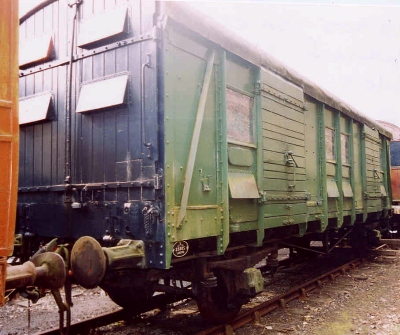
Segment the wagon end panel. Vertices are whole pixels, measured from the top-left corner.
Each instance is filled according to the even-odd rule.
[[[1,232],[0,237],[0,306],[4,304],[6,266],[7,268],[6,258],[13,252],[14,242],[15,222],[18,174],[18,145],[19,139],[18,135],[19,131],[18,124],[18,1],[5,1],[0,3],[0,39],[2,42],[2,46],[0,50],[0,166],[2,171],[0,181],[0,228]]]
[[[213,44],[201,40],[181,26],[174,24],[170,21],[164,32],[164,70],[165,86],[164,90],[165,112],[164,120],[165,128],[165,180],[167,233],[171,249],[173,244],[179,241],[220,236],[222,227],[221,196],[220,141],[219,122],[220,105],[217,101],[220,97],[219,88],[220,64],[218,52]]]
[[[160,149],[158,54],[160,40],[155,20],[156,5],[155,1],[79,1],[68,7],[68,1],[49,1],[23,20],[20,27],[24,46],[35,42],[42,47],[36,56],[29,55],[29,48],[22,49],[24,57],[20,63],[20,94],[24,118],[21,123],[21,167],[18,211],[20,232],[25,236],[57,237],[62,241],[74,240],[85,235],[90,235],[104,244],[113,245],[123,238],[146,241],[149,266],[165,267],[163,250],[165,234],[163,222],[163,164]]]

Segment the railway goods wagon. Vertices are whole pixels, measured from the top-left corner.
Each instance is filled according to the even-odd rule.
[[[2,46],[0,49],[0,169],[3,171],[0,179],[0,305],[4,304],[6,278],[7,256],[12,255],[14,244],[15,220],[17,193],[18,141],[18,133],[19,129],[18,120],[18,2],[14,1],[2,1],[0,4],[0,39]]]
[[[253,266],[266,258],[268,267],[276,265],[277,251],[283,244],[296,249],[326,253],[351,236],[353,246],[361,248],[370,234],[386,229],[391,203],[389,156],[390,132],[272,58],[181,3],[144,1],[62,1],[46,0],[27,10],[21,18],[20,93],[20,164],[17,231],[21,257],[26,257],[55,237],[76,283],[89,288],[99,285],[121,306],[132,308],[144,305],[156,291],[171,295],[181,294],[194,297],[203,316],[210,321],[223,321],[235,315],[247,298],[263,290],[261,272]],[[318,248],[311,247],[310,241],[321,241]]]

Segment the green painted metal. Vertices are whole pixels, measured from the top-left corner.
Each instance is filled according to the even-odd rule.
[[[304,93],[301,87],[295,85],[285,80],[285,81],[280,77],[274,73],[270,71],[263,71],[262,75],[262,79],[260,83],[260,89],[275,96],[279,96],[290,103],[295,105],[298,107],[303,108],[304,104]]]
[[[384,149],[381,137],[377,130],[364,125],[365,157],[366,157],[365,166],[366,184],[364,196],[367,208],[364,208],[364,214],[376,212],[378,217],[385,206],[386,198],[385,200],[386,192],[385,183],[384,158],[383,159]]]
[[[382,182],[386,190],[387,195],[384,199],[384,203],[383,205],[385,218],[388,214],[389,210],[390,210],[392,201],[391,196],[392,192],[391,191],[391,184],[390,179],[388,175],[388,171],[390,171],[390,162],[389,145],[389,141],[383,137],[382,136],[381,142],[382,140],[382,153],[381,162],[383,174],[383,180]]]
[[[363,221],[366,221],[368,214],[367,210],[368,212],[367,187],[367,182],[366,151],[366,134],[365,130],[366,126],[364,125],[362,126],[361,141],[361,160],[362,164],[361,169],[362,189],[363,197]]]
[[[219,103],[220,107],[219,114],[220,136],[219,140],[220,174],[221,174],[219,198],[222,216],[221,220],[222,224],[221,230],[217,239],[217,250],[218,254],[223,254],[229,243],[229,234],[230,230],[229,219],[229,200],[228,177],[228,159],[227,125],[226,112],[226,89],[225,91],[226,83],[226,53],[223,49],[220,56],[221,60],[220,86],[219,84],[220,99]]]
[[[229,243],[230,233],[256,231],[257,237],[256,244],[261,245],[265,236],[265,229],[298,225],[300,237],[307,232],[309,221],[319,221],[318,232],[326,230],[329,218],[337,218],[337,227],[342,226],[345,217],[351,216],[351,223],[355,222],[357,214],[363,213],[365,221],[367,213],[380,211],[388,207],[390,198],[379,197],[376,188],[382,184],[389,191],[387,168],[389,158],[386,139],[382,139],[381,157],[376,143],[380,135],[348,116],[305,95],[302,89],[272,73],[262,74],[266,69],[261,69],[203,40],[197,40],[193,34],[183,32],[170,26],[165,43],[165,169],[166,221],[168,241],[167,253],[171,252],[173,242],[208,237],[215,238],[218,254],[223,254]],[[327,161],[325,130],[327,126],[335,131],[335,158]],[[349,137],[349,161],[342,161],[342,133]],[[242,129],[250,130],[248,136],[234,138]],[[245,117],[245,128],[240,122],[241,116]],[[236,111],[240,117],[232,120]],[[371,140],[366,141],[365,136],[370,136]],[[235,107],[235,99],[240,102]]]
[[[322,214],[315,217],[320,220],[320,230],[321,232],[325,230],[327,226],[328,222],[328,198],[327,193],[326,160],[325,137],[325,105],[321,103],[317,103],[317,122],[318,142],[317,149],[318,165],[318,169],[317,182],[319,186],[319,197],[318,201],[322,204]]]
[[[336,180],[334,179],[327,178],[327,180],[326,185],[328,198],[339,199],[340,197],[340,193],[338,188],[338,184]],[[335,200],[333,201],[338,201],[336,200]]]
[[[212,237],[219,241],[223,233],[223,221],[228,215],[224,217],[223,206],[229,206],[224,204],[221,193],[228,183],[221,176],[221,166],[226,165],[227,157],[222,157],[220,141],[226,134],[221,134],[219,120],[221,113],[221,93],[220,80],[221,72],[220,56],[221,51],[213,45],[197,40],[182,30],[170,25],[165,33],[164,46],[164,99],[165,111],[164,116],[165,176],[164,180],[166,212],[165,216],[167,240],[166,244],[167,268],[171,263],[173,244],[178,241]],[[193,133],[199,113],[199,106],[204,102],[204,109],[201,126],[197,126],[199,136],[197,145],[192,145]],[[186,212],[180,224],[178,219],[185,187],[185,178],[191,180],[185,191],[187,197]],[[214,64],[209,72],[209,90],[204,89],[207,67],[213,50],[215,49]],[[190,159],[193,164],[193,170],[191,178],[187,178],[188,163]],[[227,233],[223,242],[222,252],[229,242],[229,233]],[[221,162],[224,158],[225,163]]]
[[[232,172],[228,172],[228,180],[230,193],[230,197],[234,199],[257,199],[260,197],[256,181],[254,175],[250,173]]]
[[[256,132],[257,150],[256,154],[257,160],[257,182],[259,190],[264,190],[263,165],[263,151],[262,122],[262,99],[260,90],[261,80],[261,71],[262,70],[258,69],[256,75],[255,97],[256,119]],[[260,246],[263,244],[263,240],[265,236],[264,212],[263,199],[258,200],[258,210],[257,233],[257,245]]]
[[[260,198],[259,189],[259,180],[258,167],[259,163],[258,154],[259,147],[258,130],[259,125],[257,119],[260,107],[257,104],[256,86],[258,69],[238,58],[228,53],[226,59],[225,78],[226,92],[230,94],[225,96],[229,103],[225,106],[226,110],[227,143],[229,156],[227,167],[229,190],[229,216],[230,232],[247,231],[248,225],[257,226],[259,218],[259,210],[258,199]],[[260,232],[257,230],[258,241],[262,240],[263,226]],[[240,152],[246,153],[241,159],[234,155]],[[232,113],[237,108],[238,117]],[[240,105],[235,105],[235,99]],[[241,132],[247,132],[245,136]],[[238,161],[244,162],[238,165]],[[234,156],[230,156],[232,152]]]
[[[253,158],[253,154],[251,150],[247,148],[234,147],[230,147],[228,151],[229,164],[232,165],[247,167],[251,167],[253,163],[254,159]]]
[[[362,124],[355,122],[353,122],[353,129],[352,127],[353,135],[354,157],[354,161],[352,162],[354,166],[354,189],[353,187],[354,192],[356,211],[356,215],[363,214],[364,199],[363,195],[362,172]]]
[[[260,87],[262,106],[262,129],[263,163],[263,198],[262,196],[264,224],[266,228],[287,225],[299,225],[299,236],[305,233],[308,219],[307,215],[308,211],[307,204],[308,197],[306,175],[306,149],[304,95],[300,95],[301,89],[267,71],[263,70],[261,74],[261,83]]]
[[[306,204],[308,216],[308,221],[313,221],[317,220],[316,217],[322,214],[322,203],[319,194],[319,185],[318,181],[319,171],[318,169],[319,165],[319,157],[317,153],[317,149],[319,142],[318,119],[318,104],[314,101],[307,101],[307,108],[305,111],[305,134],[308,134],[305,138],[305,147],[307,167],[306,170],[306,179],[308,196]]]
[[[258,202],[253,199],[233,199],[231,198],[229,203],[230,207],[229,216],[230,222],[238,223],[240,224],[248,222],[255,222],[258,218]]]
[[[342,154],[341,141],[341,115],[339,111],[337,111],[334,116],[335,131],[336,133],[335,139],[336,153],[337,151],[336,160],[336,181],[338,189],[339,195],[337,199],[337,205],[338,209],[337,216],[337,227],[341,227],[343,223],[343,188],[342,181],[343,183],[342,176],[342,157],[341,152]]]
[[[213,66],[215,56],[215,52],[213,49],[208,59],[204,80],[197,110],[196,121],[193,132],[189,154],[187,162],[184,184],[180,206],[177,224],[178,228],[182,225],[182,221],[186,214],[186,209],[188,202],[194,167],[200,137],[200,133],[203,121],[206,102],[207,97],[210,84]]]
[[[354,145],[354,140],[355,142],[354,133],[354,126],[353,121],[351,118],[349,121],[349,145],[350,143],[349,150],[350,172],[350,184],[353,191],[352,203],[351,216],[351,224],[354,224],[356,219],[356,190],[355,186],[356,182],[355,175],[355,167],[354,160],[355,162]]]
[[[229,227],[229,231],[232,233],[236,233],[246,231],[258,230],[258,222],[253,221],[249,222],[251,221],[247,222],[244,222],[230,223]]]

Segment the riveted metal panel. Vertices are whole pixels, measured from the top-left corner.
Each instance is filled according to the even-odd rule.
[[[261,85],[262,83],[261,89],[266,92],[276,96],[287,102],[291,103],[300,107],[304,107],[304,93],[301,87],[297,86],[274,73],[270,71],[266,70],[261,72]]]
[[[256,201],[252,200],[252,198],[244,200],[242,199],[235,199],[231,198],[230,201],[230,207],[231,205],[229,216],[229,220],[233,223],[238,223],[237,227],[239,228],[239,226],[246,222],[253,222],[257,220],[259,215],[258,210],[258,205]]]
[[[287,225],[298,224],[301,217],[308,212],[306,204],[308,198],[307,193],[306,168],[307,168],[305,144],[306,138],[305,133],[304,94],[301,88],[294,85],[283,78],[266,70],[262,70],[260,91],[262,104],[263,171],[264,180],[263,184],[264,196],[268,202],[264,206],[264,219],[266,227],[271,227],[279,225]]]
[[[158,46],[161,42],[154,26],[155,1],[128,0],[120,7],[121,2],[89,0],[75,3],[70,7],[67,0],[45,2],[34,10],[30,10],[19,27],[24,41],[44,35],[52,35],[55,59],[38,64],[30,63],[21,73],[21,98],[49,91],[53,92],[54,118],[49,122],[25,124],[21,129],[20,193],[19,205],[23,214],[23,208],[31,206],[30,227],[43,237],[52,234],[68,239],[74,239],[82,235],[90,235],[100,240],[108,230],[116,238],[128,237],[131,231],[139,239],[151,239],[157,243],[164,240],[163,223],[150,231],[145,231],[143,207],[153,210],[163,190],[163,159],[160,155],[160,130],[159,117],[164,111],[159,105],[162,94],[158,87]],[[94,35],[84,41],[80,38],[81,46],[90,47],[90,51],[77,45],[78,35],[86,29],[85,24],[92,18],[114,13],[121,19],[116,22],[103,21]],[[160,243],[148,260],[162,268],[166,266],[164,244]],[[46,230],[43,222],[54,222],[52,217],[59,221],[52,231]],[[52,211],[41,211],[45,203],[52,203]],[[163,216],[163,207],[157,209],[160,216],[154,219],[153,224]],[[123,206],[130,202],[131,208]]]
[[[229,203],[223,203],[222,196],[223,189],[227,187],[227,183],[222,184],[221,144],[224,139],[220,132],[220,122],[222,110],[219,102],[221,98],[220,79],[222,75],[221,70],[220,55],[215,46],[201,39],[197,39],[191,32],[183,28],[167,25],[164,37],[164,93],[165,113],[164,117],[165,127],[165,198],[166,210],[168,214],[166,219],[168,242],[166,248],[169,255],[174,241],[214,236],[218,242],[218,252],[222,253],[229,241],[228,239],[223,240],[222,235],[229,237],[228,220],[228,215],[225,216],[222,207],[227,207]],[[226,221],[226,229],[221,225]],[[227,158],[224,164],[227,166]]]

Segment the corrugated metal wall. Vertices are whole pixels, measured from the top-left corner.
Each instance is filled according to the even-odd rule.
[[[154,40],[150,39],[144,42],[115,46],[118,41],[105,43],[113,50],[102,52],[101,43],[93,49],[74,48],[74,57],[80,58],[73,62],[72,77],[71,124],[71,183],[101,183],[128,180],[117,180],[117,162],[124,162],[134,160],[144,160],[142,166],[153,166],[158,157],[157,137],[156,74],[156,46]],[[53,120],[21,126],[21,144],[20,187],[59,185],[64,183],[66,174],[67,116],[67,108],[69,72],[69,54],[73,9],[68,8],[67,1],[57,1],[40,10],[21,25],[21,40],[27,40],[46,34],[52,34],[54,47],[52,60],[23,69],[23,75],[20,81],[20,98],[48,91],[53,92]],[[129,78],[126,105],[78,114],[75,112],[82,84],[98,79],[123,72],[129,72]],[[80,33],[81,26],[97,14],[101,14],[123,5],[127,7],[129,28],[128,39],[152,32],[153,25],[152,18],[155,3],[132,1],[85,1],[79,6],[75,39]],[[143,93],[146,97],[145,109],[146,123],[146,141],[152,144],[151,153],[142,144],[141,111],[141,72],[143,63],[148,61],[147,53],[151,56],[152,68],[146,68],[146,85]],[[104,22],[105,26],[113,22]],[[113,87],[109,87],[112,94]]]
[[[19,225],[23,231],[29,231],[46,236],[71,236],[90,235],[100,238],[108,231],[113,230],[123,237],[126,231],[134,232],[138,238],[144,234],[141,212],[145,201],[155,200],[154,176],[159,167],[158,81],[157,46],[158,37],[154,27],[155,1],[110,1],[86,0],[78,5],[75,30],[73,35],[73,22],[76,5],[71,8],[66,0],[60,0],[49,3],[21,23],[21,46],[38,40],[37,51],[22,49],[25,62],[20,68],[20,99],[25,99],[26,113],[32,113],[28,119],[35,121],[21,125],[19,193]],[[37,96],[49,93],[52,95],[50,106],[38,103]],[[139,202],[129,210],[124,213],[124,202]],[[70,69],[72,36],[74,36],[72,71]],[[94,108],[77,111],[78,103]],[[86,210],[71,210],[70,206]],[[40,38],[49,34],[52,38]]]

